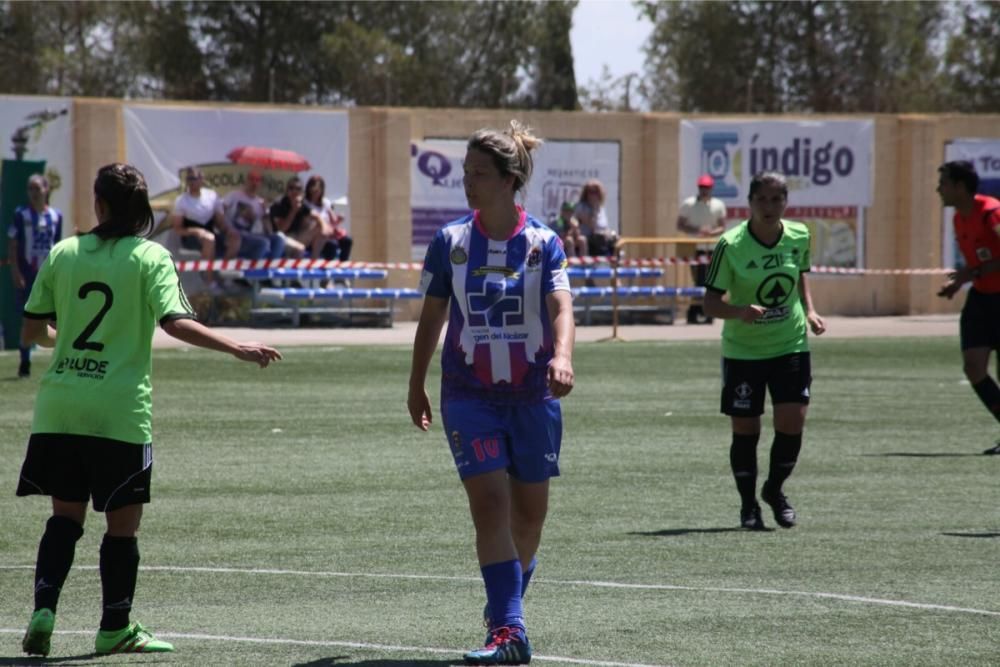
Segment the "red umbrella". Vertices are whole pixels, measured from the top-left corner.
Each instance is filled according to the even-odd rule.
[[[252,146],[243,146],[234,149],[226,155],[235,164],[251,165],[267,169],[277,169],[298,172],[310,169],[311,165],[307,159],[295,152],[286,150]]]

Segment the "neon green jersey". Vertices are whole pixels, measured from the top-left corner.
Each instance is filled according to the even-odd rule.
[[[185,296],[170,253],[160,245],[133,236],[103,241],[93,233],[69,238],[55,245],[41,267],[24,310],[25,318],[56,320],[57,337],[51,364],[43,376],[36,401],[32,432],[89,435],[140,444],[152,442],[151,349],[154,326],[167,320],[193,317],[193,312]]]
[[[722,336],[724,357],[736,359],[765,359],[808,350],[807,321],[798,289],[800,274],[810,270],[810,237],[808,228],[802,223],[782,220],[783,230],[777,242],[770,247],[762,243],[751,232],[747,221],[724,233],[716,246],[706,279],[706,288],[729,295],[729,303],[736,306],[759,305],[767,309],[765,315],[750,325],[737,319],[725,319]]]

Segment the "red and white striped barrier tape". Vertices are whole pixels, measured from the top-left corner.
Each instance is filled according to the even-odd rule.
[[[422,269],[422,263],[416,262],[396,262],[398,263],[349,261],[314,259],[281,259],[275,260],[265,259],[260,260],[234,259],[230,260],[191,260],[174,262],[178,272],[217,270],[239,271],[253,269],[385,269],[418,270]]]
[[[313,259],[298,259],[260,260],[234,259],[230,260],[192,260],[176,262],[177,271],[182,272],[216,270],[242,271],[252,269],[338,269],[377,269],[418,271],[422,269],[422,262],[374,262]],[[840,275],[945,275],[955,270],[947,268],[925,268],[879,269],[820,266],[812,266],[812,272],[816,273]],[[622,259],[617,262],[620,267],[658,267],[680,265],[707,264],[711,260],[703,256],[696,258],[675,257]],[[569,265],[580,266],[609,265],[613,262],[609,257],[588,257],[568,258]]]

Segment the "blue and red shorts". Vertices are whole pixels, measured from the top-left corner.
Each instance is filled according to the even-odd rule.
[[[511,477],[526,483],[542,482],[560,474],[558,465],[562,432],[561,406],[558,400],[550,400],[535,404],[507,405],[472,399],[442,401],[441,408],[442,419],[455,465],[461,479],[502,469],[507,470]]]

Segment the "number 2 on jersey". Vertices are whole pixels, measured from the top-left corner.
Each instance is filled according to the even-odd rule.
[[[105,348],[103,343],[87,340],[94,333],[113,304],[113,294],[109,285],[101,282],[88,282],[81,286],[78,295],[80,299],[86,299],[91,292],[100,292],[104,297],[104,304],[95,316],[74,341],[73,348],[79,350],[88,350],[101,351]]]

